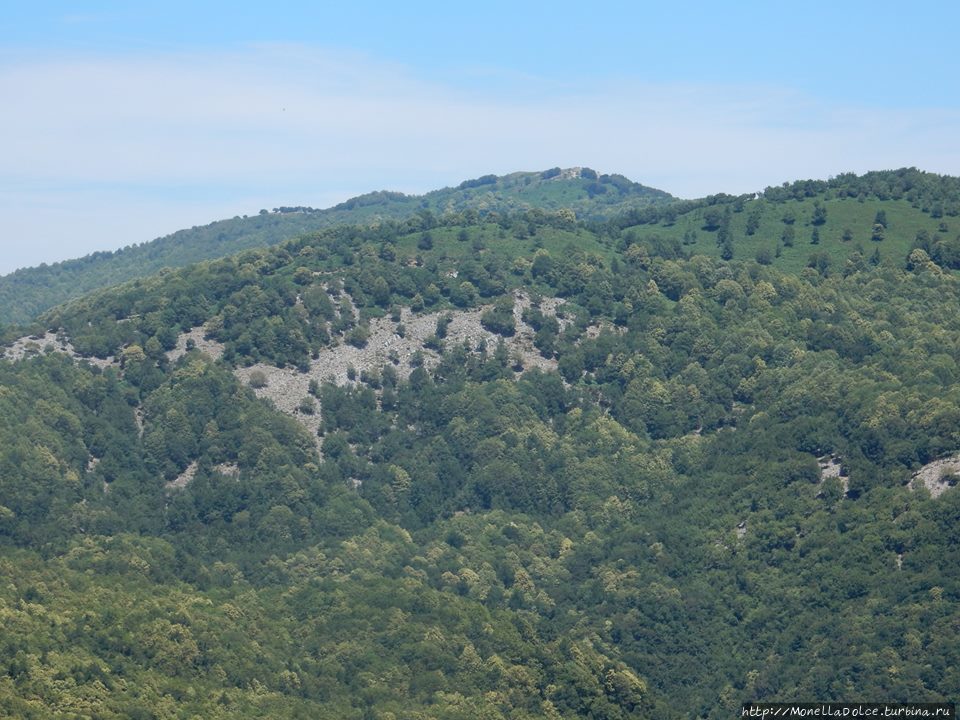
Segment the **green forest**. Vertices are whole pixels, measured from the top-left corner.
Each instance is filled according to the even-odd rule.
[[[668,193],[636,183],[618,175],[600,175],[587,167],[564,171],[555,168],[538,173],[520,172],[501,177],[488,175],[420,196],[384,191],[368,193],[323,210],[300,206],[263,209],[253,215],[222,220],[184,230],[146,243],[132,244],[112,252],[98,252],[76,259],[16,271],[0,277],[0,323],[25,323],[48,309],[91,291],[155,273],[165,268],[176,268],[254,248],[274,245],[302,234],[337,225],[376,224],[385,220],[402,220],[418,214],[427,218],[463,212],[474,218],[485,212],[512,212],[535,208],[547,210],[571,209],[583,219],[610,219],[626,210],[674,200]]]
[[[363,720],[582,718],[730,718],[750,701],[955,701],[960,683],[960,490],[947,470],[930,486],[913,475],[960,452],[960,179],[907,169],[784,184],[754,196],[655,201],[594,215],[572,206],[422,208],[410,214],[333,226],[98,289],[2,330],[6,343],[32,335],[21,359],[0,360],[0,716],[23,718],[352,718]],[[337,349],[368,350],[373,329],[387,323],[401,339],[414,319],[438,317],[421,351],[333,383],[315,363]],[[259,395],[277,380],[256,368],[310,377],[309,391],[291,413]],[[495,340],[456,342],[450,328],[471,312]],[[537,362],[511,351],[520,321],[531,328]],[[175,352],[194,328],[220,355],[191,340]],[[479,178],[460,190],[478,192],[495,182]],[[617,188],[587,174],[576,183]]]

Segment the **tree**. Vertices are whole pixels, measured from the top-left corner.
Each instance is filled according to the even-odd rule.
[[[784,227],[781,235],[781,240],[782,244],[786,247],[792,247],[794,243],[795,233],[793,226],[789,225]]]
[[[807,266],[816,270],[821,275],[825,277],[829,274],[829,270],[832,263],[830,255],[825,252],[818,252],[808,258]]]
[[[364,348],[369,340],[370,332],[368,324],[357,324],[346,336],[347,342],[357,348]]]
[[[732,215],[729,207],[727,207],[725,211],[717,232],[717,244],[721,247],[732,243],[731,221]]]
[[[435,328],[435,334],[437,338],[442,339],[446,338],[449,325],[453,322],[453,316],[448,313],[440,316],[437,320]]]
[[[811,222],[815,226],[821,226],[826,223],[827,217],[827,208],[819,202],[815,203]]]
[[[703,230],[714,231],[720,227],[723,220],[723,214],[717,207],[711,207],[705,211],[703,217],[704,221],[703,226]]]
[[[534,255],[531,271],[532,276],[536,279],[543,279],[549,282],[553,274],[555,263],[547,250],[538,250]]]
[[[471,307],[476,303],[477,297],[477,290],[475,285],[469,281],[464,281],[458,284],[455,284],[451,290],[450,297],[451,302],[460,307]]]
[[[386,307],[390,304],[391,298],[391,292],[390,287],[386,280],[381,276],[378,276],[374,282],[372,295],[375,302],[382,307]]]
[[[721,259],[728,261],[732,259],[734,255],[734,250],[733,245],[731,240],[728,236],[724,241],[721,247]]]
[[[441,298],[441,292],[435,283],[430,283],[425,289],[423,293],[423,302],[427,305],[432,306],[438,303]]]
[[[305,267],[299,267],[294,271],[293,280],[299,285],[307,285],[311,283],[313,278],[313,274],[312,271]]]
[[[513,310],[514,303],[512,297],[507,296],[498,300],[493,307],[485,311],[481,317],[481,324],[489,331],[508,337],[515,335],[516,328]]]

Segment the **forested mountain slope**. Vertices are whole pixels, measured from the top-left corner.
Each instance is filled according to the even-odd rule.
[[[0,361],[0,586],[0,714],[13,716],[434,718],[727,718],[746,700],[952,700],[960,686],[960,494],[948,469],[930,483],[916,472],[960,451],[960,282],[950,268],[950,225],[957,222],[950,181],[880,198],[910,172],[844,179],[854,196],[834,186],[769,190],[759,199],[718,197],[587,227],[563,213],[535,211],[475,219],[456,216],[338,228],[103,290],[46,313],[36,329],[60,335],[17,345],[19,360]],[[760,263],[750,243],[776,242],[788,208],[795,228],[826,229],[807,257],[826,252],[831,261],[797,262],[799,241]],[[357,362],[340,380],[330,360],[340,347]],[[883,239],[858,238],[864,217],[872,232],[886,213]],[[57,350],[69,340],[75,353],[103,358],[95,364]],[[748,235],[745,220],[758,210],[760,226]]]
[[[93,290],[152,274],[165,267],[175,268],[253,248],[272,245],[310,231],[341,224],[373,223],[391,219],[404,219],[418,214],[428,220],[433,215],[468,213],[468,220],[482,214],[537,208],[548,210],[569,208],[585,219],[609,218],[627,208],[670,201],[671,195],[615,175],[599,175],[588,167],[563,170],[556,168],[539,173],[521,172],[499,177],[489,175],[419,196],[393,192],[373,192],[352,199],[324,211],[306,207],[281,207],[250,217],[237,217],[177,232],[163,238],[111,252],[99,252],[77,259],[20,270],[0,278],[0,324],[26,323],[49,308]]]

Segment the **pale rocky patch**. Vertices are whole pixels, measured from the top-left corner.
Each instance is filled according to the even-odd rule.
[[[533,304],[529,295],[519,290],[514,292],[514,316],[516,331],[513,337],[504,338],[485,329],[480,322],[483,314],[491,305],[469,310],[453,310],[416,314],[408,308],[402,308],[399,324],[387,317],[370,320],[368,339],[364,347],[359,348],[342,341],[338,345],[322,349],[312,361],[307,372],[260,363],[234,369],[235,375],[248,387],[253,373],[261,373],[267,380],[263,387],[252,388],[257,397],[271,400],[277,409],[296,418],[316,437],[321,421],[319,403],[313,414],[301,412],[300,404],[308,396],[311,380],[342,385],[359,382],[362,374],[369,374],[391,364],[403,380],[412,372],[411,359],[420,351],[428,370],[440,363],[440,354],[423,345],[436,332],[438,320],[445,315],[451,318],[443,342],[446,349],[465,345],[475,352],[483,343],[491,354],[502,339],[511,359],[518,359],[525,370],[535,368],[550,372],[557,369],[557,360],[543,357],[534,345],[535,330],[522,320],[523,312]],[[204,337],[203,327],[195,327],[179,336],[175,347],[166,354],[172,363],[187,353],[187,340],[192,340],[195,347],[215,360],[223,356],[224,344]],[[542,298],[538,305],[545,315],[557,317],[561,332],[573,321],[562,316],[561,307],[565,301],[559,298]],[[344,298],[355,322],[359,314],[349,294],[327,290],[338,313]],[[587,337],[596,337],[601,332],[599,325],[587,328]],[[404,337],[397,334],[400,323],[404,328]],[[355,380],[349,378],[351,367],[355,372]]]
[[[604,330],[620,335],[625,334],[627,329],[623,327],[614,326],[612,323],[606,322],[597,325],[592,325],[587,327],[585,331],[585,337],[592,340],[598,338]]]
[[[252,373],[259,371],[267,378],[265,387],[253,389],[257,396],[271,400],[280,411],[295,416],[315,437],[321,421],[319,406],[313,415],[302,413],[299,408],[301,401],[309,395],[310,380],[327,381],[342,385],[358,381],[362,373],[380,370],[384,365],[393,365],[401,378],[407,378],[412,371],[410,361],[418,351],[422,353],[426,368],[433,368],[441,361],[438,353],[424,347],[425,341],[436,332],[438,320],[447,314],[452,318],[443,341],[447,349],[465,344],[475,351],[483,342],[491,354],[502,338],[512,359],[518,356],[525,369],[557,370],[557,360],[542,357],[533,342],[535,331],[522,320],[523,311],[531,305],[529,295],[519,291],[514,294],[514,314],[516,333],[512,338],[503,338],[485,329],[481,323],[481,316],[490,306],[469,310],[415,314],[408,308],[402,308],[400,322],[404,327],[404,337],[398,335],[398,325],[389,318],[375,318],[370,321],[368,341],[362,349],[346,343],[321,350],[317,358],[311,361],[309,370],[305,373],[293,368],[279,368],[263,363],[236,369],[235,374],[248,386]],[[546,314],[555,314],[563,299],[550,298],[542,301],[539,308]],[[356,371],[356,381],[349,380],[350,367]],[[559,318],[561,326],[570,321]]]
[[[232,478],[238,478],[240,473],[239,466],[234,463],[222,463],[213,467],[214,471],[221,475]]]
[[[921,486],[926,487],[932,497],[937,498],[953,486],[948,478],[960,477],[960,454],[930,462],[913,474],[910,488],[914,490]]]
[[[145,414],[142,405],[139,405],[135,408],[134,415],[135,424],[138,431],[138,437],[142,439],[144,434],[145,425],[144,422]]]
[[[817,488],[822,487],[823,482],[830,478],[837,478],[841,483],[845,497],[849,491],[849,478],[841,474],[842,464],[841,459],[831,455],[826,455],[818,458],[818,462],[820,470],[820,483]]]
[[[175,362],[187,352],[187,345],[188,341],[192,340],[195,348],[201,352],[206,354],[215,360],[221,359],[224,351],[224,345],[218,341],[206,338],[204,329],[201,325],[190,329],[189,331],[182,333],[178,336],[176,346],[165,354],[170,362]]]
[[[119,365],[118,361],[112,356],[105,359],[93,357],[84,357],[77,352],[71,342],[64,336],[49,331],[42,335],[26,336],[18,339],[4,349],[0,357],[13,362],[51,352],[59,352],[67,355],[77,361],[85,360],[92,365],[102,368]]]
[[[177,478],[165,484],[166,491],[180,490],[186,487],[192,480],[196,473],[198,465],[197,461],[192,461],[187,467]]]
[[[319,410],[312,415],[300,413],[298,407],[302,399],[309,394],[309,379],[323,379],[315,375],[312,363],[310,373],[302,373],[294,368],[279,368],[261,363],[248,367],[235,369],[235,374],[244,384],[249,385],[251,375],[258,370],[267,378],[266,386],[256,388],[251,388],[257,397],[268,399],[282,412],[291,415],[304,424],[315,438],[320,424]]]

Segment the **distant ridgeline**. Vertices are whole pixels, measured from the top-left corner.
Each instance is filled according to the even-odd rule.
[[[589,169],[562,170],[558,168],[540,173],[516,173],[502,177],[492,175],[419,196],[393,192],[376,192],[363,195],[325,210],[301,206],[261,210],[259,215],[239,217],[177,232],[163,238],[111,252],[99,252],[74,260],[20,270],[0,278],[0,324],[24,324],[53,306],[96,289],[147,276],[167,267],[175,268],[253,248],[269,246],[304,233],[339,224],[364,224],[403,219],[416,214],[442,214],[473,212],[480,214],[510,212],[534,208],[553,210],[570,207],[582,219],[609,218],[626,208],[671,201],[670,194],[629,181],[620,175],[600,175]]]
[[[752,196],[666,202],[586,223],[566,207],[483,211],[418,207],[400,219],[328,227],[267,248],[252,249],[102,289],[45,312],[0,364],[0,716],[469,719],[733,717],[745,702],[879,698],[890,701],[950,701],[960,687],[960,488],[960,286],[955,249],[960,222],[956,180],[905,170],[786,185]],[[562,180],[527,175],[478,181],[456,192],[481,194],[492,186],[560,191]],[[580,170],[569,182],[607,185]]]

